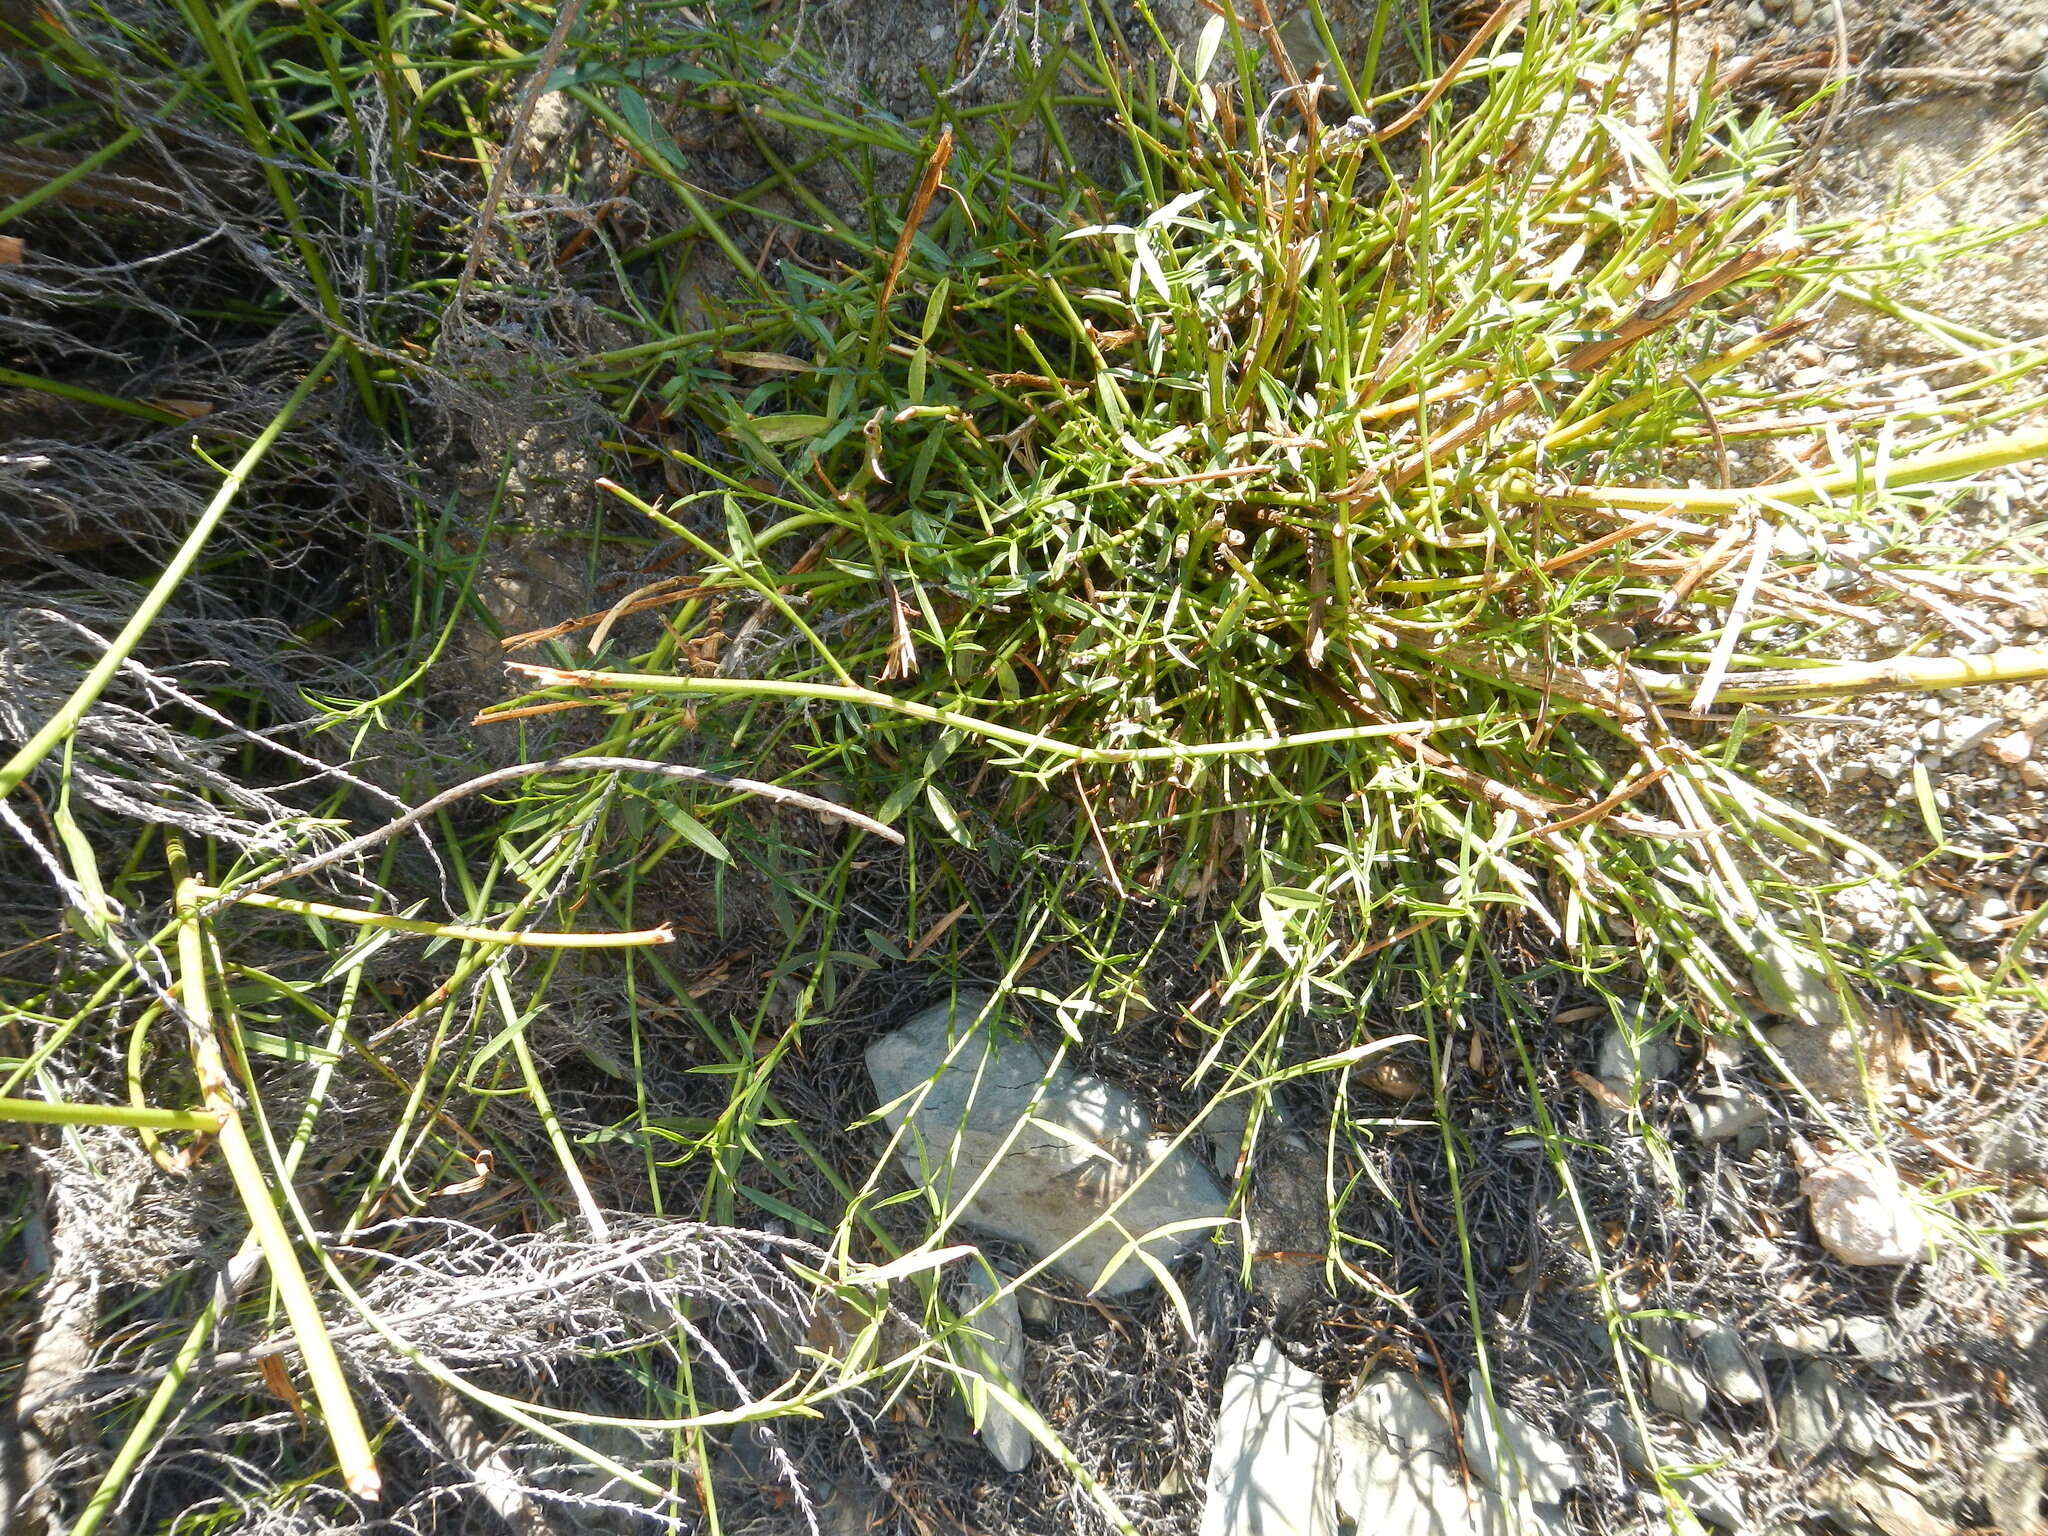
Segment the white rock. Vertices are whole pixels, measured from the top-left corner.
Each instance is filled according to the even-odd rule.
[[[1577,1531],[1559,1504],[1525,1502],[1519,1505],[1511,1504],[1490,1490],[1483,1490],[1477,1505],[1480,1517],[1480,1536],[1575,1536]]]
[[[1995,761],[2006,766],[2017,766],[2028,761],[2032,754],[2034,745],[2032,736],[2023,730],[2006,734],[1992,736],[1984,742],[1984,752]]]
[[[866,1061],[907,1176],[929,1187],[939,1206],[964,1224],[1025,1245],[1043,1257],[1062,1250],[1053,1267],[1080,1285],[1117,1297],[1149,1287],[1152,1275],[1136,1257],[1127,1257],[1106,1280],[1102,1273],[1127,1242],[1175,1222],[1227,1220],[1224,1192],[1191,1153],[1155,1133],[1149,1114],[1122,1088],[1063,1065],[1051,1071],[1049,1058],[1029,1041],[1000,1039],[987,998],[963,992],[956,1006],[934,1006],[867,1048]],[[1199,1227],[1146,1239],[1145,1250],[1166,1263],[1206,1232]]]
[[[1320,1379],[1287,1361],[1270,1338],[1263,1340],[1249,1360],[1233,1365],[1226,1378],[1217,1414],[1200,1536],[1335,1536],[1337,1528],[1332,1497],[1330,1432]]]
[[[1485,1480],[1494,1468],[1468,1453],[1474,1480],[1469,1490],[1457,1469],[1449,1408],[1438,1393],[1406,1373],[1383,1370],[1336,1410],[1331,1420],[1337,1511],[1361,1532],[1381,1536],[1571,1536],[1572,1529],[1559,1504],[1525,1499],[1510,1502]],[[1534,1435],[1517,1421],[1510,1435]],[[1544,1453],[1563,1451],[1552,1442]]]
[[[1016,1294],[1004,1292],[980,1262],[971,1262],[968,1277],[976,1310],[968,1325],[986,1337],[965,1340],[967,1349],[984,1375],[996,1381],[1015,1396],[1024,1397],[1025,1338]],[[983,1445],[1006,1471],[1015,1472],[1030,1464],[1034,1454],[1034,1441],[1022,1422],[996,1399],[986,1393],[969,1393],[970,1410],[980,1412],[978,1435]]]
[[[1931,1255],[1931,1241],[1923,1216],[1891,1170],[1858,1154],[1844,1154],[1819,1162],[1805,1172],[1802,1182],[1816,1234],[1829,1252],[1844,1263],[1861,1266],[1905,1265],[1920,1261]]]
[[[2048,44],[2048,34],[2042,27],[2017,27],[2007,31],[2001,43],[2001,57],[2009,68],[2024,68],[2034,61]]]
[[[1686,1327],[1698,1351],[1703,1370],[1712,1388],[1725,1399],[1738,1405],[1751,1406],[1761,1403],[1766,1395],[1766,1386],[1753,1356],[1738,1331],[1725,1323],[1710,1319],[1698,1319]]]
[[[1947,755],[1953,757],[1971,750],[1983,744],[2006,723],[2001,717],[1988,715],[1962,715],[1949,718],[1943,726],[1942,740]]]
[[[1501,1405],[1497,1417],[1488,1411],[1484,1393],[1476,1388],[1461,1417],[1464,1451],[1473,1474],[1512,1502],[1519,1503],[1524,1495],[1538,1504],[1557,1504],[1583,1479],[1570,1449],[1555,1437],[1526,1422]]]
[[[1680,1052],[1665,1036],[1648,1034],[1641,1020],[1613,1025],[1603,1037],[1596,1064],[1596,1074],[1611,1084],[1622,1086],[1630,1099],[1638,1099],[1649,1083],[1675,1074],[1682,1062]]]
[[[1452,1469],[1452,1419],[1443,1397],[1406,1373],[1389,1370],[1375,1373],[1331,1417],[1336,1508],[1341,1515],[1360,1526],[1401,1533],[1469,1531],[1472,1523],[1462,1485]]]
[[[1648,1352],[1646,1370],[1650,1399],[1660,1409],[1688,1423],[1700,1420],[1710,1400],[1706,1380],[1690,1363],[1679,1330],[1669,1318],[1644,1318],[1640,1328],[1641,1343]]]
[[[1750,954],[1752,981],[1758,998],[1768,1012],[1809,1025],[1833,1025],[1842,1021],[1842,1007],[1830,984],[1829,977],[1810,950],[1777,933],[1769,933]]]
[[[1739,1089],[1700,1089],[1684,1106],[1695,1137],[1705,1144],[1732,1139],[1769,1121],[1770,1108],[1757,1098]]]
[[[543,150],[568,134],[574,125],[576,109],[573,99],[560,90],[549,90],[536,100],[530,116],[527,131],[528,138],[536,150]]]

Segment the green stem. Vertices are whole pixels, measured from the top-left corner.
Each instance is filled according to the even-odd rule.
[[[219,1115],[218,1143],[287,1316],[336,1455],[344,1483],[353,1495],[372,1502],[378,1497],[382,1479],[334,1347],[239,1111],[215,1030],[205,959],[206,937],[198,912],[200,888],[187,871],[183,846],[174,836],[166,842],[171,871],[177,882],[176,906],[181,920],[176,944],[179,1001],[189,1024],[194,1065],[202,1091]]]
[[[629,933],[536,931],[513,930],[403,918],[394,915],[250,891],[226,891],[204,886],[193,887],[204,901],[228,900],[241,905],[385,930],[465,942],[536,948],[598,948],[644,946],[671,942],[672,935],[666,927]]]
[[[162,1109],[106,1104],[53,1102],[0,1097],[0,1123],[48,1124],[69,1126],[104,1125],[154,1130],[215,1132],[219,1129],[220,1118],[211,1112]]]
[[[179,412],[76,385],[0,367],[0,387],[23,389],[137,417],[161,425],[170,425],[189,419]]]
[[[1503,488],[1506,499],[1522,501],[1539,500],[1565,505],[1655,511],[1678,507],[1702,510],[1734,511],[1757,503],[1800,504],[1876,489],[1900,490],[1927,484],[1960,482],[2002,467],[2048,457],[2048,429],[2035,429],[1969,445],[1896,458],[1880,477],[1867,465],[1779,485],[1718,489],[1694,487],[1609,487],[1577,484],[1557,493],[1543,491],[1527,478]]]
[[[1498,713],[1479,713],[1429,720],[1392,722],[1209,743],[1171,744],[1134,748],[1090,748],[857,686],[764,679],[670,676],[564,670],[523,663],[506,664],[533,677],[543,687],[581,687],[639,693],[735,697],[774,697],[855,704],[885,710],[1084,765],[1164,762],[1259,753],[1480,726],[1506,718]]]
[[[72,733],[138,645],[190,571],[238,492],[342,353],[345,343],[337,340],[301,382],[277,414],[236,463],[190,533],[153,584],[137,610],[65,704],[0,769],[0,800],[11,794],[57,745]]]

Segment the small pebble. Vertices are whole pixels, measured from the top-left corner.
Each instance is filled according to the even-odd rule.
[[[1883,1359],[1890,1354],[1892,1346],[1891,1335],[1884,1323],[1874,1317],[1851,1317],[1839,1321],[1839,1335],[1842,1343],[1864,1359],[1874,1361]]]
[[[2028,761],[2032,754],[2034,744],[2032,736],[2024,731],[1989,737],[1982,747],[1986,755],[2000,764],[2016,767]]]
[[[1754,0],[1743,11],[1745,21],[1751,30],[1760,31],[1770,27],[1770,18],[1761,5]]]
[[[1814,13],[1813,0],[1790,0],[1789,14],[1793,26],[1803,28],[1812,22]]]
[[[1941,739],[1949,756],[1956,756],[1984,744],[2005,723],[1999,717],[1984,715],[1960,715],[1948,719],[1941,728]]]
[[[1663,1034],[1638,1033],[1646,1027],[1639,1016],[1629,1024],[1616,1023],[1605,1032],[1598,1052],[1595,1071],[1600,1078],[1619,1087],[1623,1097],[1632,1102],[1640,1099],[1648,1085],[1659,1079],[1674,1075],[1683,1061],[1678,1050]]]
[[[2001,52],[2004,62],[2011,68],[2025,68],[2034,62],[2043,51],[2046,35],[2040,27],[2017,27],[2008,32],[2002,41]]]
[[[1705,1374],[1714,1391],[1732,1403],[1749,1406],[1761,1403],[1766,1395],[1765,1383],[1753,1357],[1737,1330],[1726,1324],[1712,1319],[1701,1319],[1687,1325],[1698,1350]]]
[[[1704,1090],[1684,1107],[1696,1138],[1705,1144],[1732,1139],[1768,1120],[1770,1111],[1762,1102],[1739,1090]]]
[[[1842,1154],[1817,1163],[1805,1172],[1801,1186],[1809,1201],[1809,1217],[1823,1246],[1842,1263],[1867,1267],[1908,1265],[1928,1258],[1931,1246],[1924,1219],[1894,1172],[1886,1166],[1856,1154]]]
[[[1647,1375],[1650,1399],[1659,1409],[1689,1423],[1696,1422],[1704,1415],[1709,1399],[1708,1385],[1704,1377],[1688,1363],[1677,1327],[1668,1318],[1648,1318],[1641,1323],[1640,1340],[1648,1352]]]
[[[2028,787],[2037,789],[2048,787],[2048,764],[2033,759],[2020,764],[2017,771],[2021,782]]]
[[[1809,535],[1801,529],[1787,525],[1780,525],[1773,530],[1772,544],[1774,553],[1789,562],[1798,562],[1812,559],[1825,551],[1825,543]],[[1816,348],[1815,366],[1821,361]]]
[[[1780,1324],[1772,1326],[1766,1350],[1769,1355],[1779,1358],[1797,1359],[1831,1352],[1838,1345],[1840,1334],[1839,1324],[1830,1320],[1808,1324]]]

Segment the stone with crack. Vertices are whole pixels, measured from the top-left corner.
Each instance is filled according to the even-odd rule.
[[[1028,1041],[1003,1037],[988,998],[963,992],[954,1003],[928,1008],[868,1047],[865,1060],[906,1176],[928,1188],[936,1206],[961,1224],[1026,1246],[1078,1285],[1112,1297],[1133,1294],[1153,1283],[1152,1270],[1128,1248],[1139,1239],[1146,1254],[1163,1265],[1228,1219],[1224,1192],[1192,1153],[1157,1134],[1150,1116],[1128,1091],[1060,1063]]]
[[[1335,1536],[1337,1528],[1332,1496],[1330,1427],[1320,1379],[1287,1360],[1269,1337],[1227,1374],[1217,1415],[1200,1536]]]
[[[1898,1435],[1887,1414],[1859,1387],[1826,1362],[1812,1361],[1800,1369],[1776,1403],[1779,1460],[1794,1467],[1813,1460],[1837,1444],[1855,1460],[1867,1460],[1898,1443]]]
[[[1807,1496],[1833,1525],[1852,1536],[1951,1536],[1956,1526],[1927,1509],[1920,1488],[1895,1467],[1856,1474],[1837,1473],[1816,1481]]]
[[[1461,1536],[1474,1528],[1465,1493],[1454,1469],[1451,1413],[1440,1395],[1402,1371],[1380,1370],[1337,1408],[1331,1422],[1337,1509],[1359,1527],[1422,1536]]]
[[[1390,1536],[1569,1536],[1571,1526],[1558,1502],[1526,1496],[1530,1489],[1555,1486],[1536,1466],[1555,1454],[1570,1454],[1516,1419],[1509,1432],[1511,1443],[1528,1452],[1534,1478],[1507,1471],[1507,1458],[1494,1459],[1491,1440],[1484,1459],[1474,1456],[1468,1430],[1467,1453],[1474,1480],[1469,1488],[1457,1468],[1452,1413],[1439,1393],[1408,1374],[1389,1370],[1376,1373],[1331,1416],[1337,1512],[1359,1530]],[[1506,1497],[1492,1479],[1497,1475],[1520,1494]],[[1575,1468],[1560,1474],[1576,1481]]]

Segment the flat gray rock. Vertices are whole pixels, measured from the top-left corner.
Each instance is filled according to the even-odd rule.
[[[1582,1483],[1582,1475],[1571,1450],[1555,1437],[1527,1423],[1502,1404],[1497,1421],[1476,1386],[1461,1418],[1465,1455],[1473,1474],[1514,1504],[1525,1496],[1538,1505],[1561,1505],[1567,1492]]]
[[[1773,933],[1751,952],[1752,979],[1756,995],[1768,1012],[1809,1026],[1832,1027],[1843,1022],[1843,1010],[1826,973],[1807,949]]]
[[[1567,1450],[1516,1419],[1510,1429],[1511,1442],[1529,1449],[1526,1477],[1496,1466],[1489,1439],[1485,1458],[1477,1454],[1467,1429],[1466,1453],[1474,1479],[1469,1489],[1456,1464],[1451,1412],[1441,1396],[1413,1375],[1382,1370],[1337,1409],[1331,1420],[1338,1512],[1369,1536],[1572,1536],[1572,1527],[1556,1500],[1525,1496],[1537,1487],[1562,1487],[1578,1481]]]
[[[1733,1139],[1768,1122],[1771,1110],[1762,1101],[1738,1088],[1699,1089],[1683,1107],[1694,1135],[1700,1142],[1710,1144]]]
[[[1387,1370],[1374,1374],[1330,1417],[1337,1511],[1358,1526],[1391,1536],[1468,1536],[1475,1531],[1474,1513],[1452,1462],[1452,1418],[1442,1396],[1405,1372]]]
[[[1482,1490],[1476,1505],[1480,1517],[1479,1536],[1576,1536],[1575,1529],[1560,1504],[1524,1501],[1521,1505],[1510,1504],[1492,1490]]]
[[[1740,1532],[1750,1530],[1750,1523],[1741,1499],[1734,1487],[1709,1475],[1685,1479],[1682,1488],[1688,1507],[1703,1521],[1719,1529]]]
[[[1689,1423],[1696,1422],[1703,1416],[1709,1400],[1707,1380],[1692,1366],[1681,1331],[1670,1318],[1643,1318],[1638,1334],[1646,1351],[1646,1372],[1650,1398],[1656,1407]]]
[[[1825,1361],[1811,1361],[1801,1368],[1777,1402],[1779,1460],[1791,1466],[1807,1462],[1837,1443],[1856,1460],[1869,1460],[1899,1439],[1887,1414],[1861,1389]]]
[[[1630,1025],[1618,1024],[1612,1025],[1603,1037],[1597,1060],[1597,1072],[1602,1078],[1629,1088],[1633,1098],[1650,1082],[1673,1075],[1683,1062],[1679,1050],[1663,1034],[1647,1035],[1639,1032],[1643,1027],[1639,1021]]]
[[[1838,1473],[1818,1480],[1806,1496],[1829,1517],[1831,1523],[1853,1536],[1953,1536],[1957,1526],[1929,1511],[1921,1496],[1921,1490],[1896,1468],[1881,1476],[1876,1470],[1853,1474]]]
[[[1754,1357],[1738,1332],[1727,1324],[1711,1319],[1700,1319],[1688,1326],[1704,1374],[1711,1388],[1725,1400],[1743,1407],[1761,1404],[1767,1394],[1764,1380]]]
[[[1019,1305],[1014,1294],[1006,1294],[979,1261],[969,1265],[968,1283],[972,1292],[971,1306],[979,1307],[969,1325],[987,1337],[966,1341],[984,1373],[1019,1398],[1024,1397],[1025,1342]],[[1009,1410],[991,1396],[981,1394],[978,1438],[1004,1470],[1014,1472],[1030,1464],[1034,1454],[1034,1443],[1028,1430]]]
[[[1217,1417],[1200,1536],[1337,1536],[1332,1494],[1330,1429],[1320,1379],[1289,1362],[1268,1337],[1248,1359],[1233,1366],[1226,1378]]]
[[[1166,1233],[1142,1243],[1146,1251],[1166,1263],[1228,1218],[1224,1193],[1196,1157],[1157,1134],[1145,1109],[1124,1089],[1063,1065],[1054,1069],[1045,1053],[1028,1041],[1000,1038],[987,997],[962,992],[956,1004],[929,1008],[867,1048],[866,1063],[907,1176],[925,1185],[960,1223],[1028,1247],[1077,1284],[1114,1297],[1139,1291],[1153,1283],[1150,1271],[1132,1255],[1105,1278],[1104,1270],[1129,1241],[1178,1222],[1203,1220],[1212,1226]]]

